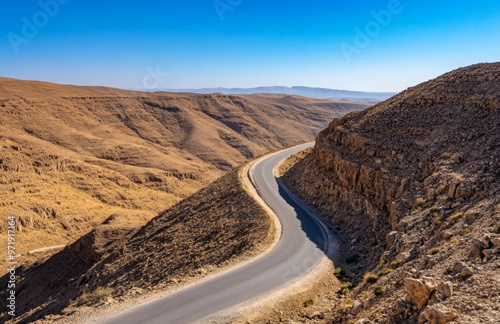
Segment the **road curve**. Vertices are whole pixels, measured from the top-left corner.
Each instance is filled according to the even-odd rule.
[[[282,225],[282,231],[280,240],[269,252],[242,266],[222,273],[207,280],[174,292],[163,297],[120,313],[112,317],[102,320],[101,324],[127,324],[138,323],[145,324],[186,323],[201,322],[219,312],[269,293],[302,276],[314,268],[324,255],[328,244],[328,234],[323,226],[315,217],[311,217],[305,210],[296,203],[278,183],[273,172],[278,163],[289,156],[313,145],[309,143],[278,152],[260,159],[251,168],[249,172],[253,183],[260,195],[276,214]]]

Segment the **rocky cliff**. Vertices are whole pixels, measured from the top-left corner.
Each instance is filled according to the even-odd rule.
[[[478,306],[463,306],[475,296],[499,296],[499,249],[490,238],[498,237],[500,222],[500,63],[475,65],[457,70],[407,90],[390,99],[364,111],[352,113],[340,119],[336,119],[318,136],[313,151],[288,171],[284,180],[345,238],[346,260],[338,260],[347,272],[349,279],[360,284],[352,293],[365,307],[357,307],[355,314],[340,311],[335,321],[341,322],[364,316],[381,321],[408,323],[415,321],[441,323],[427,319],[432,303],[450,309],[447,319],[456,318],[462,312],[461,322],[483,322],[500,317],[499,304],[478,301]],[[451,297],[438,293],[430,301],[432,289],[428,288],[430,297],[417,303],[410,297],[404,298],[403,279],[409,279],[409,272],[414,280],[421,280],[421,276],[431,276],[436,284],[440,280],[448,282],[461,292]],[[452,270],[460,261],[477,275],[471,276]],[[382,284],[377,294],[369,284],[377,281]],[[366,274],[370,271],[375,272],[375,278],[366,280]],[[409,283],[406,293],[414,291]]]

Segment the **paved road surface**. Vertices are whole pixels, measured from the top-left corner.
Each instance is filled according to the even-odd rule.
[[[280,240],[272,250],[263,256],[243,266],[206,280],[145,304],[127,310],[101,322],[108,324],[130,324],[134,323],[149,324],[161,324],[170,323],[175,324],[201,322],[208,317],[226,309],[266,294],[303,275],[315,266],[324,254],[327,243],[326,234],[322,226],[296,203],[287,194],[278,184],[273,174],[274,167],[285,158],[312,145],[309,143],[279,152],[263,159],[254,164],[250,171],[254,182],[260,194],[267,203],[277,214],[282,224],[282,235]]]

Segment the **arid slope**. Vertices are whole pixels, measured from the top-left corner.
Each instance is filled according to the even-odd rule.
[[[454,320],[459,323],[492,323],[500,319],[500,246],[500,63],[474,65],[448,73],[438,78],[409,89],[390,99],[361,112],[352,113],[341,119],[336,119],[318,136],[314,150],[304,159],[291,168],[285,176],[285,181],[343,235],[347,254],[343,266],[348,279],[359,285],[351,293],[347,287],[342,292],[349,297],[332,306],[334,323],[348,322],[409,323],[444,323]]]
[[[364,108],[364,104],[272,95],[232,96],[135,92],[101,87],[84,87],[0,78],[0,217],[16,216],[18,225],[18,252],[23,254],[32,249],[72,242],[112,215],[123,218],[130,225],[141,225],[161,211],[202,188],[232,168],[253,157],[275,149],[300,143],[313,138],[329,119],[357,109]],[[2,223],[0,229],[3,238],[6,223]]]
[[[274,227],[270,218],[244,189],[236,169],[169,209],[161,213],[134,234],[135,230],[111,217],[91,232],[54,255],[25,265],[18,269],[17,323],[28,323],[44,318],[48,321],[70,315],[88,305],[116,305],[117,301],[137,295],[142,295],[186,283],[192,278],[202,276],[228,265],[257,254],[270,244],[274,236]],[[6,284],[8,277],[0,278],[0,284]]]

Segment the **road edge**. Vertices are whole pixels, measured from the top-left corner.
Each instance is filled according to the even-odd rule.
[[[235,306],[204,319],[201,323],[245,323],[262,320],[265,314],[276,310],[275,306],[295,299],[305,291],[314,286],[320,285],[326,280],[331,280],[336,281],[333,276],[335,266],[330,258],[335,256],[335,248],[338,248],[338,241],[334,240],[334,235],[329,229],[322,219],[316,215],[303,201],[292,192],[280,178],[278,173],[279,167],[290,157],[287,157],[279,162],[273,169],[273,173],[279,184],[295,202],[303,208],[315,221],[321,228],[327,242],[327,247],[324,251],[326,255],[321,258],[309,271],[302,276],[288,282],[272,291],[268,294]],[[252,166],[261,160],[270,156],[291,148],[305,144],[304,143],[281,150],[269,153],[254,160],[248,163],[241,178],[245,183],[245,191],[249,181],[251,186],[247,192],[270,216],[275,223],[279,224],[279,235],[277,240],[263,253],[258,255],[254,260],[265,255],[275,246],[281,237],[281,222],[270,206],[265,202],[258,192],[250,172]]]

